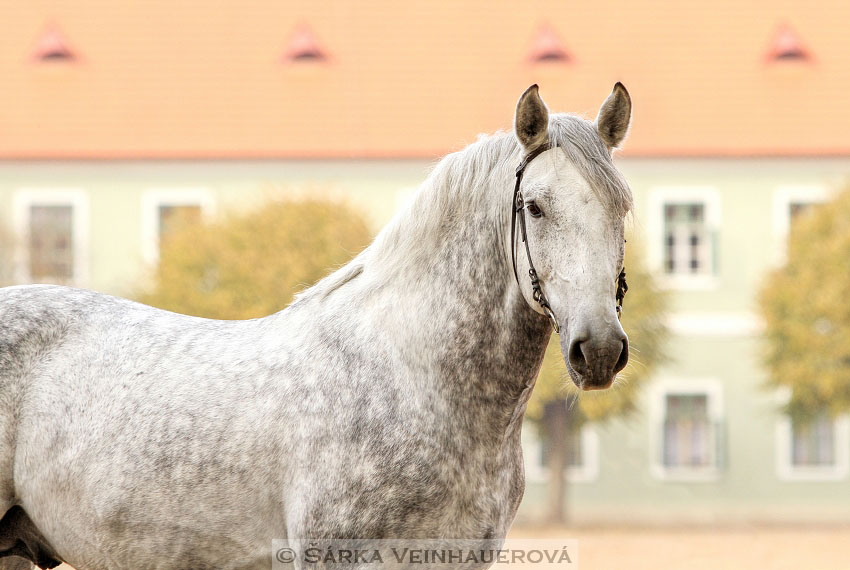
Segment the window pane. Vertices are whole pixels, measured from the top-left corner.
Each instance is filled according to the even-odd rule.
[[[822,415],[808,422],[792,421],[792,466],[830,466],[835,464],[835,436],[834,421],[826,415]]]
[[[676,256],[675,254],[676,250],[675,237],[673,233],[668,233],[666,238],[665,249],[665,268],[667,273],[674,273],[676,270]]]
[[[711,257],[709,249],[710,245],[705,220],[705,205],[698,203],[684,203],[680,204],[666,204],[664,208],[664,269],[667,274],[700,274],[710,272],[709,261]]]
[[[663,462],[666,467],[704,467],[712,464],[713,432],[708,413],[708,398],[706,394],[686,395],[671,395],[666,396],[665,402],[666,408],[663,430]]]
[[[31,279],[35,281],[68,282],[73,278],[73,210],[71,206],[45,206],[35,205],[30,207],[29,248],[29,271]]]
[[[688,206],[689,218],[692,221],[702,221],[703,219],[704,206],[701,204],[693,204]]]

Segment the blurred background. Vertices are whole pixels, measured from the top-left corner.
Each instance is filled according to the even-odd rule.
[[[478,134],[510,129],[516,99],[534,82],[551,109],[593,117],[616,81],[624,82],[634,102],[631,134],[615,159],[636,196],[627,263],[631,286],[623,318],[636,350],[623,382],[604,394],[581,398],[567,391],[560,353],[548,355],[524,433],[527,488],[515,531],[521,535],[578,537],[583,568],[687,568],[845,568],[850,536],[850,203],[844,191],[850,181],[850,3],[834,1],[591,2],[275,1],[1,1],[0,30],[0,280],[5,284],[48,282],[89,288],[192,314],[221,318],[257,317],[284,308],[294,294],[357,253],[411,196],[440,156],[473,142]]]

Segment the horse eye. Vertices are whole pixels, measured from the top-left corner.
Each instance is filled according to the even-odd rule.
[[[527,210],[532,217],[537,218],[542,217],[543,213],[537,205],[533,201],[525,206]]]

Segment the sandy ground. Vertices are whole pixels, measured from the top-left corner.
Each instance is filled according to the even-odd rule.
[[[693,528],[515,528],[509,537],[520,539],[573,539],[578,541],[578,565],[564,567],[585,570],[850,570],[850,526],[795,527],[791,526],[770,527]],[[532,570],[535,565],[515,566],[519,570]],[[60,570],[72,570],[69,566],[61,565]]]
[[[618,528],[514,529],[510,536],[527,538],[572,538],[578,540],[579,570],[792,570],[850,570],[850,527],[799,527],[783,526],[777,527],[686,528]]]

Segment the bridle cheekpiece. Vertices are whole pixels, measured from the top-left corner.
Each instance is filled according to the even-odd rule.
[[[524,199],[520,187],[524,172],[532,160],[544,152],[554,148],[548,141],[536,148],[525,156],[516,170],[516,180],[512,204],[511,246],[513,269],[518,286],[519,284],[516,255],[516,221],[519,216],[522,242],[524,243],[529,265],[529,273],[533,294],[533,298],[540,306],[549,319],[555,333],[559,333],[560,329],[553,311],[543,291],[535,268],[532,261],[527,236]],[[626,278],[625,268],[623,268],[617,278],[616,301],[616,312],[619,319],[621,314],[624,297],[628,289]]]

